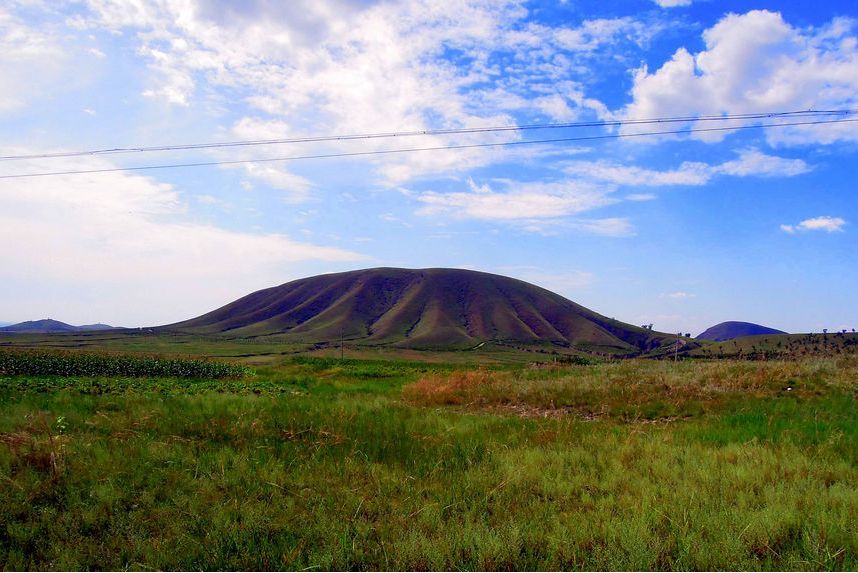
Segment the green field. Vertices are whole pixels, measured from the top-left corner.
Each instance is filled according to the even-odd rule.
[[[739,569],[855,570],[858,566],[858,359],[853,355],[784,361],[618,361],[589,364],[559,364],[549,356],[537,364],[524,352],[383,355],[383,351],[348,349],[342,361],[337,348],[305,349],[237,342],[102,335],[99,339],[42,336],[16,339],[23,346],[83,348],[120,359],[156,352],[170,359],[213,356],[252,368],[215,379],[183,367],[168,377],[136,371],[90,375],[0,374],[0,565],[7,569]]]

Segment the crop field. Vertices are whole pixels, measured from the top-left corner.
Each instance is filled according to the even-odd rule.
[[[179,370],[13,370],[7,366],[0,374],[0,565],[5,569],[538,569],[637,569],[858,570],[858,359],[853,355],[753,362],[736,360],[618,361],[591,364],[511,363],[432,355],[432,361],[282,355],[266,347],[264,357],[238,351],[223,378],[214,371],[185,374],[195,359],[187,355]],[[214,354],[195,342],[199,356]],[[56,360],[75,361],[65,349]],[[112,351],[113,361],[132,360]]]

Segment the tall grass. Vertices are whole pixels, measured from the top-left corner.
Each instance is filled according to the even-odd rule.
[[[455,405],[479,408],[499,408],[534,414],[551,415],[574,413],[587,417],[600,416],[631,418],[687,417],[723,408],[727,403],[755,398],[806,398],[831,392],[855,392],[858,388],[858,366],[851,360],[817,359],[803,362],[780,361],[760,362],[721,361],[717,362],[684,361],[679,363],[632,360],[587,367],[561,368],[545,365],[512,371],[468,370],[429,374],[404,387],[402,396],[411,403],[421,405]]]
[[[708,384],[720,392],[745,388],[745,399],[721,402],[718,410],[671,423],[643,424],[608,416],[586,421],[577,416],[534,418],[443,406],[444,400],[417,403],[386,391],[390,378],[378,378],[380,393],[367,392],[369,380],[348,373],[370,365],[300,364],[336,381],[336,386],[310,384],[299,393],[144,393],[85,394],[75,391],[0,390],[0,564],[6,569],[563,569],[748,569],[855,570],[858,566],[858,541],[854,529],[858,507],[858,421],[849,373],[842,374],[837,364],[773,365],[768,373],[727,364],[677,365],[686,375],[697,372],[692,388]],[[474,385],[494,380],[555,387],[579,378],[590,380],[596,401],[598,380],[634,383],[685,386],[672,377],[671,364],[647,363],[475,373]],[[288,363],[258,376],[273,383],[297,367]],[[772,388],[792,380],[805,387],[801,394],[780,394]],[[521,396],[542,396],[531,388]],[[431,375],[414,371],[412,380]]]

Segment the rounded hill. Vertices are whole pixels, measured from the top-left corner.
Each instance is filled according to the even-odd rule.
[[[243,337],[277,336],[298,342],[334,342],[343,338],[351,343],[400,346],[416,348],[468,348],[487,342],[544,343],[588,349],[598,347],[616,352],[631,353],[652,350],[672,341],[673,337],[607,318],[548,290],[520,280],[493,274],[461,269],[418,269],[376,268],[310,277],[255,292],[197,318],[163,327],[168,330],[206,334],[220,333]]]
[[[724,341],[746,336],[787,334],[786,332],[757,324],[738,321],[726,321],[718,324],[709,328],[694,338],[702,340]]]

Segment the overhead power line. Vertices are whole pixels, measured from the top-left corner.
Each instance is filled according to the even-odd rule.
[[[533,140],[524,140],[507,142],[481,143],[441,146],[333,153],[250,159],[180,163],[140,166],[28,173],[7,175],[0,175],[0,179],[28,178],[67,175],[91,174],[127,171],[136,171],[215,166],[294,161],[316,159],[373,156],[428,151],[453,150],[500,147],[539,144],[562,143],[666,135],[675,135],[706,132],[716,132],[796,126],[806,126],[858,122],[857,119],[831,119],[825,120],[746,125],[642,132],[638,133],[623,133]]]
[[[834,110],[810,110],[719,115],[687,116],[607,121],[553,123],[442,129],[337,135],[313,136],[290,138],[230,141],[148,146],[132,146],[51,153],[0,156],[0,161],[64,158],[74,157],[172,151],[201,150],[206,149],[286,144],[330,142],[426,136],[475,134],[485,133],[597,127],[616,127],[659,124],[701,122],[745,121],[758,119],[767,120],[782,118],[808,118],[838,116],[842,117],[858,113],[858,109],[836,109]]]

